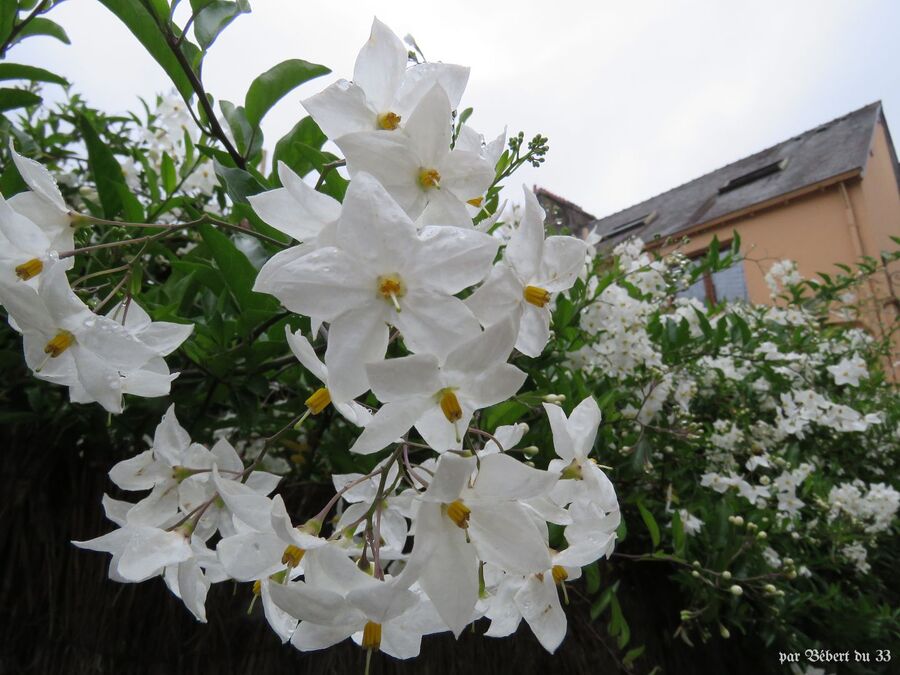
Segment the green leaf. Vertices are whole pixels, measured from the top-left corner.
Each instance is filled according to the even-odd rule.
[[[249,123],[253,126],[258,126],[265,115],[280,99],[293,89],[307,81],[332,72],[327,67],[298,59],[290,59],[278,64],[256,78],[251,84],[248,90],[244,106]]]
[[[236,168],[229,168],[224,166],[216,160],[213,160],[215,173],[216,173],[230,198],[236,203],[248,203],[247,197],[264,191],[266,189],[249,172]]]
[[[605,589],[598,599],[592,605],[590,611],[591,620],[596,620],[603,612],[610,603],[618,588],[619,582],[617,581],[614,585]]]
[[[119,163],[108,146],[100,137],[89,119],[83,115],[79,115],[76,119],[77,126],[83,137],[88,153],[88,165],[96,184],[104,215],[108,219],[112,219],[123,210],[123,202],[120,192],[120,186],[124,186],[127,191],[127,185]]]
[[[39,96],[26,90],[9,88],[0,88],[0,112],[41,104],[43,99]]]
[[[221,0],[215,0],[204,4],[203,9],[197,13],[194,23],[194,34],[202,49],[206,51],[223,31],[237,16],[245,11],[238,3]]]
[[[13,28],[18,8],[15,2],[8,1],[0,3],[0,44],[5,43]]]
[[[278,141],[275,147],[272,166],[273,170],[273,177],[277,175],[278,162],[282,161],[297,174],[302,177],[314,170],[315,165],[304,156],[301,152],[294,148],[295,143],[299,143],[304,146],[320,150],[327,138],[314,120],[310,117],[305,117],[299,122],[284,136]]]
[[[63,85],[68,85],[68,81],[64,78],[49,71],[41,68],[21,64],[7,63],[0,63],[0,80],[9,80],[20,79],[24,80],[45,82]]]
[[[191,83],[168,44],[157,23],[156,19],[145,7],[140,0],[98,0],[120,19],[163,69],[172,81],[178,91],[187,102],[194,93]]]
[[[175,190],[177,183],[177,178],[175,166],[171,157],[164,151],[161,162],[161,176],[164,192],[165,190],[166,195],[171,195]]]
[[[263,140],[262,132],[257,128],[251,126],[249,122],[244,108],[225,100],[220,100],[219,105],[235,140],[238,149],[244,157],[252,157],[261,149]]]
[[[683,523],[679,512],[676,508],[672,515],[672,526],[673,548],[676,555],[680,557],[684,557],[686,540]]]
[[[586,581],[586,589],[588,594],[592,595],[598,591],[600,586],[600,575],[597,563],[595,562],[583,568]]]
[[[631,666],[635,660],[645,653],[646,645],[642,645],[628,651],[623,659],[623,665],[627,666]]]
[[[640,514],[649,531],[654,549],[658,548],[660,541],[660,532],[658,524],[650,511],[643,505],[642,501],[638,500],[637,504]]]
[[[44,17],[36,17],[27,23],[16,37],[14,43],[17,43],[29,37],[40,36],[47,36],[52,37],[66,44],[72,44],[64,29],[58,24],[51,20]]]

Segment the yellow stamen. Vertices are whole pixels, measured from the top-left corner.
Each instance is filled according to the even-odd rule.
[[[305,553],[305,550],[293,545],[289,545],[284,551],[282,558],[282,564],[284,564],[290,568],[296,568],[299,564]]]
[[[254,596],[259,596],[261,593],[261,580],[256,580],[253,585],[252,589]]]
[[[305,404],[309,409],[312,415],[317,415],[331,403],[330,391],[326,388],[322,387],[315,391],[305,402]]]
[[[568,578],[568,574],[565,568],[559,565],[553,565],[551,570],[553,579],[556,584],[558,584],[564,581]]]
[[[449,422],[454,423],[462,418],[462,411],[458,399],[452,389],[446,388],[441,391],[441,396],[439,402],[442,411]]]
[[[530,285],[525,287],[524,292],[524,299],[531,304],[541,308],[545,306],[550,300],[550,292],[540,287]]]
[[[470,509],[460,500],[456,500],[446,505],[446,515],[459,527],[465,530],[468,526],[468,522],[470,514]]]
[[[481,207],[482,204],[484,200],[483,197],[480,196],[475,198],[467,200],[467,202],[466,203],[474,207]]]
[[[399,313],[401,310],[398,300],[406,294],[406,287],[401,277],[397,274],[380,275],[377,280],[378,288],[378,293],[386,300],[390,300]]]
[[[362,648],[368,650],[376,651],[380,648],[382,633],[382,628],[381,624],[369,621],[364,626],[362,642]]]
[[[385,130],[395,130],[400,126],[401,116],[396,114],[393,112],[388,112],[378,115],[377,122],[380,129]]]
[[[34,258],[16,267],[15,272],[19,279],[26,281],[39,274],[43,269],[43,263],[40,259]]]
[[[58,357],[75,342],[75,338],[73,334],[65,330],[60,330],[47,344],[43,351],[52,358]]]
[[[441,177],[439,173],[436,169],[426,169],[422,168],[419,173],[419,181],[422,187],[426,189],[438,188]]]

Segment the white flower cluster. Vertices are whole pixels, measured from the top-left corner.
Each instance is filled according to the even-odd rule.
[[[801,282],[802,278],[795,262],[791,260],[782,260],[773,264],[765,276],[765,281],[770,290],[772,297],[777,296],[780,291],[787,286],[795,285]]]
[[[900,492],[882,482],[868,485],[859,480],[848,483],[842,483],[832,488],[827,497],[830,506],[829,522],[842,515],[848,516],[863,524],[866,533],[877,534],[889,529],[900,506]]]
[[[549,341],[551,295],[571,287],[585,264],[586,244],[572,237],[544,235],[544,212],[526,189],[524,217],[501,252],[499,240],[472,227],[486,192],[492,186],[498,149],[464,126],[453,143],[452,118],[469,73],[465,68],[435,64],[407,65],[407,50],[397,36],[376,20],[356,63],[353,82],[341,81],[303,103],[312,116],[344,153],[351,180],[342,204],[312,188],[283,164],[277,166],[283,187],[250,198],[261,219],[300,242],[270,258],[259,272],[254,290],[276,296],[288,310],[311,318],[312,336],[286,332],[291,351],[322,385],[306,401],[307,415],[317,415],[330,405],[362,431],[349,450],[363,454],[391,451],[369,474],[333,476],[336,493],[317,516],[295,527],[268,474],[245,469],[230,445],[221,440],[211,451],[192,443],[170,410],[159,426],[151,449],[114,467],[110,477],[124,490],[151,489],[150,495],[133,505],[107,501],[109,516],[121,529],[80,546],[112,552],[111,579],[134,582],[161,574],[200,621],[208,585],[228,578],[253,584],[275,633],[301,650],[322,649],[350,637],[366,649],[405,659],[417,655],[422,635],[448,630],[458,636],[465,626],[483,615],[491,620],[488,636],[509,635],[525,620],[545,648],[553,652],[567,632],[558,592],[583,566],[611,553],[621,516],[613,485],[591,457],[601,413],[593,398],[585,398],[568,417],[557,404],[544,404],[558,456],[544,472],[510,455],[527,427],[502,427],[492,434],[470,426],[477,411],[513,397],[527,376],[508,361],[514,351],[538,357]],[[564,527],[565,549],[551,550],[548,522]],[[357,399],[371,391],[381,404],[374,413]],[[313,347],[319,333],[327,337],[323,360]],[[386,359],[391,343],[408,352]]]
[[[784,433],[803,438],[805,432],[812,423],[844,432],[864,432],[871,424],[879,424],[882,418],[876,413],[862,414],[846,405],[833,403],[814,390],[808,389],[781,394],[781,404],[778,409],[777,425]]]
[[[121,413],[123,393],[152,398],[167,395],[177,374],[171,374],[163,358],[179,347],[193,330],[193,326],[153,321],[133,299],[112,307],[104,314],[98,314],[105,301],[91,309],[73,292],[66,274],[72,261],[59,255],[74,248],[74,229],[86,218],[69,209],[50,173],[37,162],[19,155],[11,144],[10,151],[16,166],[29,189],[6,200],[0,195],[0,302],[7,311],[10,325],[23,336],[26,363],[39,379],[69,387],[71,400],[80,403],[98,402],[109,412]]]

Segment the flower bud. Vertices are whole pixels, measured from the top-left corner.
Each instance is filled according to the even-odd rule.
[[[727,581],[731,579],[732,578],[732,574],[727,570],[726,570],[722,572],[722,578]]]
[[[743,594],[743,590],[741,586],[735,584],[731,586],[729,590],[731,594],[737,597],[741,596]]]
[[[724,626],[720,624],[719,629],[720,634],[723,639],[729,639],[730,637],[730,633],[728,629]]]

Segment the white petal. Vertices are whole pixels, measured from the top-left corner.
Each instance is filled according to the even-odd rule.
[[[413,272],[418,280],[429,288],[450,295],[454,295],[465,289],[482,281],[491,270],[491,266],[498,249],[499,241],[495,238],[471,229],[463,229],[456,227],[429,226],[423,229],[419,237],[423,244],[422,254],[413,263]]]
[[[493,502],[480,505],[472,505],[468,529],[469,535],[477,550],[480,559],[497,565],[507,571],[523,574],[544,571],[551,567],[551,561],[547,546],[528,514],[521,505],[510,502]]]
[[[541,644],[548,652],[553,653],[561,643],[565,636],[567,628],[566,616],[560,604],[557,591],[551,575],[545,573],[543,581],[533,576],[528,579],[523,587],[516,595],[515,600],[524,618]]]
[[[381,273],[403,272],[419,255],[422,245],[418,238],[415,226],[404,211],[373,175],[360,171],[353,178],[344,199],[342,214],[337,226],[336,239],[338,245],[358,259],[367,261]],[[372,291],[376,291],[373,283]]]
[[[485,326],[492,325],[502,319],[508,317],[518,327],[522,310],[524,286],[511,268],[507,264],[500,262],[493,267],[487,279],[465,302],[479,320]]]
[[[435,84],[423,97],[409,117],[404,128],[423,167],[429,169],[438,167],[450,151],[451,131],[451,113],[450,102],[442,86]],[[444,176],[441,172],[441,184],[443,188]]]
[[[366,100],[366,92],[357,84],[341,79],[317,94],[304,100],[302,104],[329,139],[336,139],[353,132],[377,130],[377,113]]]
[[[515,347],[521,352],[527,356],[535,357],[540,356],[550,337],[550,312],[549,307],[539,308],[524,302],[522,316],[519,328],[519,335]]]
[[[408,292],[401,300],[402,311],[394,314],[393,322],[401,332],[407,347],[414,352],[423,352],[433,354],[441,359],[462,342],[478,334],[480,329],[478,322],[464,303],[455,297],[443,295],[419,289]]]
[[[124,549],[118,565],[117,571],[122,577],[131,581],[142,581],[159,572],[166,566],[182,562],[192,557],[192,550],[186,538],[178,532],[170,532],[150,527],[134,527],[132,531],[132,535]]]
[[[214,467],[212,473],[214,483],[219,496],[233,515],[258,531],[268,531],[270,527],[272,502],[266,497],[257,493],[250,487],[235,480],[226,479],[220,476],[218,470]]]
[[[495,173],[493,167],[479,154],[455,149],[448,154],[438,167],[441,177],[440,185],[443,190],[448,190],[463,202],[483,196],[493,181]]]
[[[399,587],[396,582],[382,582],[367,587],[351,590],[347,595],[347,600],[364,614],[369,621],[382,624],[397,617],[417,604],[418,598],[412,591]]]
[[[382,303],[375,301],[361,308],[347,312],[334,320],[330,325],[328,344],[325,355],[325,362],[328,369],[328,382],[333,400],[348,401],[365,392],[369,387],[365,369],[365,364],[383,360],[388,342],[388,328],[385,322],[386,306]]]
[[[575,456],[581,459],[586,458],[590,453],[594,444],[601,419],[601,412],[594,398],[589,395],[574,409],[568,419],[567,426],[569,434],[572,439]]]
[[[286,545],[280,538],[271,533],[249,532],[223,538],[217,545],[218,558],[227,573],[234,579],[247,582],[265,578],[283,569],[281,561]]]
[[[408,53],[402,41],[384,24],[375,18],[372,25],[370,37],[360,51],[355,63],[353,79],[366,93],[367,98],[379,112],[387,112],[387,107],[393,100],[401,86],[406,68]]]
[[[425,94],[438,82],[448,96],[450,106],[453,110],[458,107],[469,77],[470,68],[457,65],[438,63],[422,63],[414,66],[406,71],[406,75],[397,98],[399,108],[398,112],[406,113],[414,108]]]
[[[361,269],[357,260],[347,252],[331,246],[327,246],[308,253],[300,258],[282,265],[273,264],[274,258],[264,265],[258,275],[254,290],[271,294],[278,298],[287,309],[300,314],[331,320],[345,312],[372,303],[376,290],[376,279],[367,270]]]
[[[364,454],[370,454],[376,452],[397,441],[413,426],[431,402],[429,398],[409,398],[400,401],[385,403],[366,426],[362,433],[351,448],[349,452]]]
[[[166,472],[164,468],[157,463],[151,450],[147,450],[129,459],[120,461],[109,470],[109,478],[119,487],[124,490],[140,490],[151,489],[159,481],[165,478]]]
[[[45,167],[32,159],[24,157],[17,152],[10,139],[10,151],[14,162],[22,178],[30,189],[41,196],[61,211],[68,211],[65,202],[54,179]]]
[[[443,370],[448,372],[452,371],[464,380],[480,375],[506,362],[513,348],[517,335],[516,326],[511,319],[501,319],[470,340],[460,345],[447,356]]]
[[[332,646],[350,637],[357,628],[356,624],[335,627],[318,625],[307,621],[302,621],[292,635],[291,644],[300,651],[314,651]]]
[[[345,624],[348,620],[359,619],[359,612],[354,610],[340,594],[332,591],[314,587],[309,584],[300,582],[285,584],[270,584],[270,592],[273,602],[291,616],[320,625],[336,627]]]
[[[206,623],[205,602],[210,585],[210,581],[206,577],[195,559],[190,559],[178,565],[178,584],[179,594],[187,609],[201,622]]]
[[[419,182],[420,160],[410,147],[408,141],[396,132],[383,132],[360,132],[345,135],[335,141],[347,159],[347,167],[352,178],[362,172],[371,174],[381,183],[391,196],[412,219],[419,218],[427,202],[427,197]]]
[[[504,401],[514,395],[521,387],[527,378],[527,374],[511,364],[501,364],[470,380],[460,389],[473,407],[482,408]]]
[[[286,612],[280,608],[272,601],[269,587],[272,582],[267,579],[263,579],[261,586],[261,599],[265,616],[270,626],[285,644],[291,637],[297,626],[297,620],[292,617]]]
[[[507,246],[505,256],[506,260],[515,270],[520,277],[525,280],[530,280],[537,274],[543,255],[544,231],[544,212],[533,193],[523,184],[525,211],[519,226],[513,234]]]
[[[467,484],[476,466],[476,461],[474,457],[463,457],[452,454],[444,454],[438,460],[437,467],[429,485],[422,498],[429,501],[444,503],[449,503],[458,499],[463,489]]]
[[[291,350],[303,366],[315,377],[324,383],[327,382],[327,370],[310,343],[302,334],[300,330],[295,333],[291,332],[290,327],[285,325],[285,333],[288,344]]]
[[[489,498],[505,500],[523,500],[543,495],[549,492],[558,480],[558,476],[530,467],[508,455],[496,454],[485,457],[481,460],[473,491],[479,498]]]
[[[367,365],[366,370],[372,390],[380,401],[387,402],[413,397],[434,395],[442,386],[439,376],[440,370],[437,358],[429,354],[417,354],[409,356],[381,361]]]
[[[587,253],[587,247],[584,241],[570,236],[552,236],[547,239],[544,244],[543,258],[535,279],[535,285],[552,292],[562,291],[571,288],[584,266],[585,257]]]
[[[555,451],[560,458],[567,461],[572,461],[575,457],[575,450],[573,440],[569,432],[567,420],[564,412],[561,407],[555,404],[543,403],[551,427]]]
[[[427,532],[429,537],[433,537],[433,549],[427,564],[423,567],[419,583],[434,605],[438,613],[457,638],[472,619],[478,596],[478,565],[473,546],[466,542],[464,531],[441,514],[438,504],[422,504],[417,525],[417,540]]]

